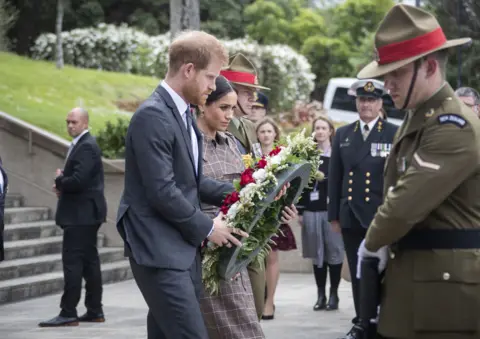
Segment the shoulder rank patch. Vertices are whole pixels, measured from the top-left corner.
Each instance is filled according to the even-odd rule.
[[[439,124],[448,124],[448,123],[456,125],[461,128],[466,127],[464,126],[468,123],[467,122],[464,118],[459,115],[455,114],[446,114],[438,116],[438,120]]]

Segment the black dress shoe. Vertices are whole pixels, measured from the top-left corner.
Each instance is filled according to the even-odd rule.
[[[339,298],[337,294],[333,294],[331,295],[330,296],[328,302],[326,306],[326,309],[327,311],[332,310],[338,310]]]
[[[324,295],[320,295],[317,300],[316,304],[313,306],[313,310],[316,311],[324,310],[326,307],[326,305],[327,301],[325,296]]]
[[[53,327],[72,326],[77,326],[79,325],[79,321],[77,317],[69,317],[57,316],[49,320],[42,322],[41,322],[37,325],[40,327]]]
[[[368,339],[364,336],[366,335],[365,331],[362,327],[358,325],[354,325],[350,331],[346,334],[347,335],[338,339]]]
[[[264,320],[273,320],[274,318],[274,314],[270,315],[262,315],[261,319]]]
[[[78,320],[81,322],[105,322],[105,318],[103,313],[95,314],[88,312],[81,316],[80,316]]]

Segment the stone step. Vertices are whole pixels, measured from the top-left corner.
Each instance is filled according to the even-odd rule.
[[[13,241],[5,242],[4,246],[5,252],[5,260],[9,260],[33,257],[36,256],[49,254],[60,253],[62,252],[62,236],[56,236],[47,238]]]
[[[19,301],[55,293],[63,291],[63,272],[54,272],[22,278],[0,281],[0,305],[6,303]],[[102,279],[104,284],[122,281],[133,278],[128,260],[123,260],[118,262],[108,263],[101,266],[102,272]]]
[[[58,253],[19,259],[5,261],[0,263],[0,281],[9,279],[13,279],[30,276],[47,273],[58,271],[62,271],[62,261],[61,254]],[[108,263],[122,260],[124,259],[123,248],[98,248],[101,263]]]
[[[4,243],[5,255],[5,260],[10,260],[26,258],[42,255],[61,253],[62,251],[63,235],[55,236],[43,238],[32,239],[13,241],[8,241]],[[104,246],[105,240],[104,234],[98,232],[97,239],[97,247],[100,248]]]
[[[4,223],[7,224],[13,224],[30,222],[46,220],[50,219],[50,212],[49,208],[45,207],[14,207],[10,208],[5,208]]]
[[[18,207],[19,207],[23,206],[24,202],[24,199],[22,195],[13,193],[8,193],[5,200],[5,208]]]
[[[43,221],[25,223],[5,225],[4,238],[6,242],[10,241],[29,240],[61,236],[63,235],[63,230],[58,226],[57,226],[53,220],[47,220]],[[103,233],[98,233],[97,247],[103,247],[105,241],[105,237]]]
[[[59,236],[63,233],[61,228],[55,224],[54,220],[47,220],[43,221],[31,222],[26,223],[14,224],[5,225],[4,236],[4,241],[13,241],[33,239],[44,238],[48,237]]]

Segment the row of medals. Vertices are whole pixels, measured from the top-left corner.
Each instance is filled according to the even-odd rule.
[[[383,157],[387,157],[390,153],[392,146],[392,144],[386,143],[372,143],[371,146],[371,155],[374,157],[378,156]]]

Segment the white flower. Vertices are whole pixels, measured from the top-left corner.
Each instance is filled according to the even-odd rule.
[[[251,183],[247,185],[240,191],[240,198],[242,202],[250,202],[256,193],[259,187],[259,185],[255,183]]]
[[[170,33],[154,36],[150,36],[124,24],[119,26],[102,23],[95,27],[81,28],[62,33],[64,58],[66,64],[71,64],[78,67],[102,70],[126,72],[151,76],[155,75],[161,77],[165,75],[168,63],[168,48],[171,42]],[[272,82],[279,77],[283,82],[277,85],[276,91],[281,92],[277,94],[278,107],[286,109],[291,108],[296,100],[308,100],[310,94],[314,87],[315,76],[312,72],[311,66],[305,57],[286,45],[260,45],[248,37],[222,41],[231,55],[240,52],[247,56],[257,69],[264,70],[260,77],[267,74],[267,78],[263,79],[265,83]],[[56,34],[47,33],[39,36],[31,49],[33,59],[55,61]]]
[[[239,209],[240,202],[236,201],[233,205],[231,205],[227,213],[227,218],[230,218],[228,219],[233,220],[235,217]]]
[[[266,178],[266,170],[262,168],[257,170],[253,173],[253,177],[257,183],[259,183],[263,182]]]

